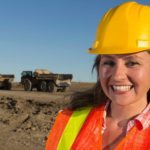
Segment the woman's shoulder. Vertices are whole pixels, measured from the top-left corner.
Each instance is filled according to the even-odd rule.
[[[62,116],[65,116],[63,115],[67,116],[71,116],[72,114],[81,115],[87,113],[89,113],[91,111],[103,111],[105,107],[105,104],[99,104],[101,105],[93,106],[91,105],[77,108],[75,109],[66,109],[68,108],[61,110],[60,110],[58,114]]]

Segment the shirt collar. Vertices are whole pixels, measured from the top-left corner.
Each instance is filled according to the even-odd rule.
[[[128,122],[127,127],[127,131],[125,132],[127,132],[134,126],[135,126],[140,130],[144,130],[150,126],[150,104],[148,104],[146,108],[137,116],[133,119]],[[102,131],[101,131],[103,135],[105,128],[106,130],[106,118],[108,110],[110,103],[110,101],[109,101],[105,104],[103,116]]]
[[[131,130],[129,129],[135,125],[136,125],[139,130],[144,130],[150,126],[150,104],[148,104],[146,108],[136,117],[132,120],[130,122],[129,120],[128,126],[132,126],[130,127],[129,128],[128,130]]]

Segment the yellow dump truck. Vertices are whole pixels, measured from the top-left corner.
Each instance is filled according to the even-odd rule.
[[[0,74],[0,89],[9,90],[11,90],[12,84],[12,83],[14,80],[15,76],[12,74]]]
[[[23,86],[25,91],[30,91],[34,88],[38,89],[37,90],[37,91],[41,91],[46,92],[46,91],[50,92],[63,91],[63,92],[67,90],[71,84],[71,79],[72,81],[73,75],[71,74],[61,74],[53,73],[47,70],[43,69],[37,69],[33,72],[34,71],[23,71],[21,74],[21,83]]]

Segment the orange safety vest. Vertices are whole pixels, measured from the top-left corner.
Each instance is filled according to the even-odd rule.
[[[85,111],[84,110],[85,108],[74,111],[65,110],[59,113],[59,114],[56,119],[55,123],[50,133],[46,144],[46,149],[44,150],[101,150],[102,148],[102,140],[101,131],[103,120],[103,118],[104,106],[99,106],[97,107],[89,108]],[[115,149],[116,150],[150,150],[150,127],[144,130],[139,130],[135,125],[128,133],[119,143]],[[74,135],[73,131],[76,127],[78,124],[78,120],[80,116],[81,111],[81,115],[85,113],[84,120],[83,118],[79,121],[81,125],[80,126],[75,135]],[[71,146],[70,144],[70,139],[73,132],[73,136],[75,136],[72,140]],[[69,126],[69,132],[66,131],[67,126]],[[74,115],[75,112],[79,113],[77,114],[79,115]],[[72,121],[69,121],[73,118],[76,118]]]

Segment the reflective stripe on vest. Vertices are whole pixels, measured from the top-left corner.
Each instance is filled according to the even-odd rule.
[[[72,113],[71,117],[68,122],[64,130],[58,145],[57,150],[70,150],[71,147],[73,143],[81,128],[90,111],[91,111],[91,107],[87,107],[85,108],[79,109],[73,112],[73,115]]]

